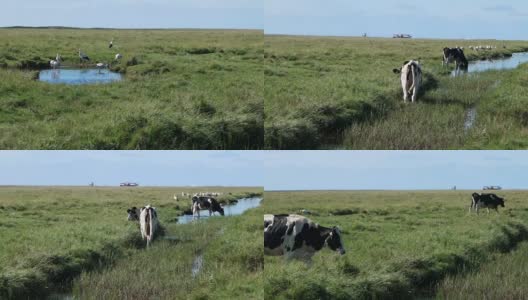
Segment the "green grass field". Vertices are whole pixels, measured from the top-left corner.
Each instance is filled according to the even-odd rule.
[[[167,299],[197,298],[206,299],[215,295],[219,298],[232,299],[249,299],[262,298],[263,291],[262,282],[263,265],[262,238],[260,230],[261,216],[252,212],[236,217],[213,218],[205,222],[181,225],[176,224],[177,216],[190,207],[190,199],[175,202],[172,194],[181,192],[216,191],[225,193],[220,199],[240,198],[253,194],[262,194],[262,188],[224,188],[220,187],[200,188],[120,188],[58,187],[1,187],[0,192],[0,211],[3,217],[0,224],[0,298],[16,299],[40,297],[63,290],[69,291],[73,285],[73,295],[85,299],[117,298],[150,299],[154,298]],[[161,237],[147,250],[141,238],[136,223],[126,221],[126,208],[150,204],[156,207],[165,235]],[[192,261],[198,252],[205,258],[202,269],[194,281],[191,275]]]
[[[92,30],[69,29],[0,29],[0,133],[0,149],[258,149],[263,147],[263,32],[256,30]],[[95,62],[111,61],[117,52],[123,55],[121,63],[112,65],[112,69],[124,74],[124,81],[109,84],[75,86],[67,85],[53,85],[34,80],[38,69],[48,67],[48,63],[58,52],[62,55],[65,65],[79,65],[78,51],[79,47]],[[113,37],[115,47],[109,50],[108,43]]]
[[[528,205],[525,200],[528,193],[524,191],[501,191],[496,194],[506,197],[505,208],[498,213],[468,215],[471,191],[314,191],[310,192],[266,192],[262,206],[257,209],[262,213],[298,213],[302,209],[308,209],[313,213],[309,218],[324,226],[341,226],[344,244],[347,252],[343,257],[327,249],[317,252],[310,265],[300,261],[290,261],[286,263],[282,257],[265,256],[264,288],[267,299],[408,299],[416,297],[434,298],[437,287],[446,276],[464,276],[469,271],[486,273],[486,268],[493,268],[494,258],[514,249],[518,243],[528,239]],[[510,263],[513,274],[525,273],[525,264]],[[528,290],[525,285],[516,289],[516,295],[526,294]],[[440,285],[449,288],[458,285],[447,282]],[[471,289],[464,292],[466,299],[471,299]],[[495,273],[489,273],[487,277],[490,282]],[[504,296],[511,295],[503,288]]]
[[[437,299],[523,299],[528,298],[528,289],[526,286],[526,282],[528,266],[528,243],[523,242],[511,253],[498,254],[494,256],[494,260],[480,269],[469,273],[456,276],[449,276],[438,285]]]
[[[329,37],[265,36],[265,147],[276,149],[505,149],[527,148],[528,144],[527,109],[526,65],[517,70],[484,72],[477,76],[449,77],[450,71],[441,65],[443,47],[465,46],[465,54],[470,61],[486,58],[497,58],[528,50],[528,43],[520,41],[472,40],[437,40]],[[399,68],[403,62],[414,58],[421,62],[424,73],[423,93],[415,104],[403,105],[400,76],[392,73],[392,68]],[[464,130],[464,123],[468,109],[474,107],[477,111],[477,118],[473,129]],[[497,49],[490,51],[474,51],[469,49],[469,45],[495,45]]]

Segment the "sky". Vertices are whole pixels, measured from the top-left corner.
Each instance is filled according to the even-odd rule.
[[[138,182],[141,186],[262,186],[267,190],[294,190],[373,189],[402,190],[425,189],[448,189],[455,185],[460,189],[479,189],[487,185],[499,185],[506,189],[528,189],[526,175],[528,168],[528,151],[0,151],[0,185],[87,185],[92,181],[97,185],[115,186],[124,181]]]
[[[528,169],[528,151],[312,151],[278,152],[264,152],[265,181],[264,186],[266,190],[289,190],[376,189],[399,190],[430,189],[448,189],[456,185],[458,189],[480,189],[484,186],[493,185],[499,185],[506,189],[528,189],[527,173]]]
[[[116,186],[123,182],[136,182],[144,186],[261,186],[263,179],[258,169],[262,168],[262,161],[257,153],[250,151],[0,151],[0,185],[87,185],[91,182],[101,186]]]
[[[247,0],[2,0],[0,11],[0,27],[13,26],[58,26],[81,27],[128,28],[214,28],[237,29],[263,29],[263,1]]]
[[[365,32],[370,36],[391,37],[396,33],[405,33],[421,38],[511,39],[522,40],[528,39],[528,31],[524,30],[528,27],[528,1],[522,0],[450,0],[434,1],[412,0],[378,0],[360,1],[338,0],[265,0],[264,8],[265,34],[325,35],[342,36],[359,36]]]

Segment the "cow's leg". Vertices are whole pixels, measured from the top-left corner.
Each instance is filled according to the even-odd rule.
[[[487,207],[487,212],[489,215],[490,212],[489,207]]]
[[[209,209],[209,216],[210,218],[212,214],[212,210],[210,207]]]
[[[415,86],[412,91],[412,96],[411,101],[414,103],[416,101],[417,95],[417,86]]]
[[[406,85],[407,84],[402,84],[403,90],[403,98],[404,102],[407,102],[408,96],[408,91]]]

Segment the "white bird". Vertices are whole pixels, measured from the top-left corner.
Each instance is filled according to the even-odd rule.
[[[86,54],[81,51],[81,49],[79,49],[79,54],[80,62],[86,61],[90,61],[90,59]]]
[[[51,60],[50,62],[50,66],[54,69],[55,69],[60,66],[62,59],[60,55],[61,54],[57,54],[55,60]]]
[[[118,54],[115,55],[115,61],[117,61],[121,59],[122,59],[122,55],[118,53]]]
[[[109,67],[108,66],[108,64],[104,63],[97,63],[96,66],[99,70],[99,74],[101,71],[101,69]]]
[[[173,199],[174,197],[174,200],[178,201],[178,197],[174,194]]]
[[[113,39],[114,41],[113,37],[112,39],[109,43],[109,48],[112,48],[113,46]]]

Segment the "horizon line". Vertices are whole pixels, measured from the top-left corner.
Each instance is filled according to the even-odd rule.
[[[0,29],[68,29],[91,30],[219,30],[217,31],[226,30],[242,31],[251,30],[259,30],[264,31],[264,29],[258,28],[215,28],[183,27],[129,27],[125,27],[121,28],[115,27],[89,27],[67,26],[59,26],[55,25],[45,26],[31,26],[16,25],[12,26],[0,26]]]
[[[266,30],[264,28],[264,36],[279,36],[302,37],[319,37],[324,38],[322,37],[337,38],[366,38],[364,39],[373,38],[401,40],[401,38],[394,38],[388,35],[386,36],[374,36],[376,35],[364,37],[359,35],[334,35],[328,34],[330,35],[312,34],[300,34],[278,33],[266,33]],[[486,40],[509,41],[527,41],[524,39],[509,39],[487,38],[459,38],[449,37],[451,38],[443,37],[435,37],[437,38],[429,37],[431,38],[423,37],[413,37],[402,40],[465,40],[469,41],[478,40]]]
[[[290,190],[286,189],[274,190],[270,190],[264,189],[265,192],[321,192],[328,191],[326,192],[335,191],[469,191],[474,190],[491,191],[489,192],[495,191],[495,192],[499,191],[503,191],[528,190],[528,188],[503,188],[499,190],[485,190],[481,188],[472,189],[470,188],[457,188],[456,190],[450,189],[424,189],[421,188],[417,189],[292,189]]]
[[[88,185],[42,185],[35,184],[31,185],[0,185],[0,188],[15,187],[87,187],[91,188],[104,187],[115,187],[132,188],[153,187],[160,188],[158,187],[177,188],[202,188],[206,187],[211,188],[264,188],[261,186],[234,186],[212,185],[185,185],[181,186],[161,185],[146,185],[130,186],[108,185],[96,185],[92,186]]]

